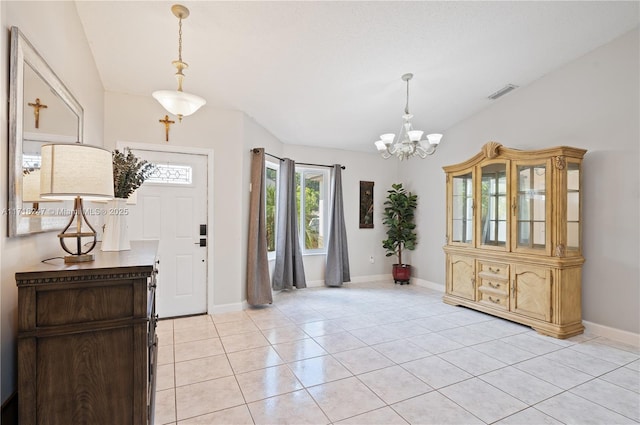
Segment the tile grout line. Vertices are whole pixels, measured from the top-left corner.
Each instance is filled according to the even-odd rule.
[[[587,341],[592,341],[598,338],[593,338],[570,345],[565,345],[555,344],[559,347],[551,351],[539,354],[530,351],[526,349],[502,340],[512,336],[521,335],[529,335],[528,331],[524,331],[510,335],[494,338],[488,341],[471,344],[463,343],[461,347],[448,350],[438,353],[432,353],[428,350],[420,346],[416,346],[430,354],[423,357],[398,363],[392,358],[377,349],[375,346],[409,339],[422,335],[432,334],[449,339],[451,339],[439,333],[452,329],[463,329],[474,325],[493,322],[493,319],[463,324],[458,324],[452,328],[437,330],[426,328],[427,332],[423,334],[399,337],[374,343],[369,343],[350,332],[359,329],[364,329],[368,327],[350,329],[352,330],[343,329],[335,333],[327,333],[320,335],[313,336],[303,329],[303,324],[342,319],[337,317],[330,318],[322,314],[322,308],[320,311],[312,307],[308,307],[311,311],[326,318],[307,322],[295,322],[283,311],[274,305],[275,310],[286,318],[287,324],[282,326],[278,326],[261,329],[257,324],[260,319],[258,315],[245,314],[256,327],[258,332],[268,343],[268,347],[275,350],[278,355],[287,369],[294,377],[296,384],[302,385],[301,389],[286,392],[255,401],[260,401],[303,390],[308,394],[323,414],[328,417],[313,397],[309,393],[308,388],[355,377],[357,381],[374,394],[385,405],[374,409],[359,413],[349,418],[357,416],[385,407],[389,407],[404,420],[404,417],[389,404],[381,399],[379,395],[364,382],[361,380],[360,376],[365,374],[386,368],[398,366],[409,373],[417,379],[432,388],[432,390],[394,403],[395,404],[435,391],[475,417],[475,415],[439,391],[449,386],[475,378],[499,391],[505,391],[482,379],[482,376],[495,371],[513,367],[521,363],[531,360],[542,358],[552,353],[571,348]],[[488,354],[485,354],[475,348],[475,346],[493,341],[501,341],[515,348],[527,351],[533,355],[533,357],[513,363],[507,363],[503,366],[477,375],[472,373],[472,376],[463,380],[442,387],[438,389],[433,388],[426,382],[403,367],[403,364],[430,357],[435,357],[450,364],[458,369],[468,372],[440,356],[453,351],[468,348],[487,356],[492,357]],[[337,362],[353,376],[351,376],[324,382],[306,387],[295,373],[292,367],[293,363],[319,357],[326,356]],[[356,350],[362,348],[368,348],[374,351],[390,361],[392,365],[374,369],[357,375],[352,371],[334,355],[337,354]],[[280,353],[275,349],[275,345],[293,343],[304,339],[309,339],[320,346],[326,353],[289,361],[285,361],[280,357]],[[324,346],[320,344],[316,338],[337,334],[338,333],[344,333],[354,338],[364,344],[364,346],[341,351],[331,352],[327,351]],[[595,376],[591,375],[591,379],[576,385],[566,390],[562,388],[561,392],[552,396],[548,397],[533,404],[529,404],[508,393],[512,397],[524,403],[527,407],[519,411],[506,416],[502,419],[516,414],[522,411],[535,406],[551,398],[568,392],[589,402],[593,403],[592,401],[570,391],[581,385],[597,380],[602,376],[620,369],[625,368],[639,359],[637,357],[635,360],[629,361],[622,365],[618,364],[616,368]],[[306,335],[304,338],[299,338],[288,341],[274,343],[266,337],[269,330],[280,328],[285,326],[290,326]],[[447,315],[461,313],[457,311],[449,313],[442,313],[424,317],[401,319],[387,324],[391,325],[403,322],[409,322],[429,317],[440,319]],[[176,348],[174,339],[173,350],[173,366],[174,374],[173,379],[174,383],[175,405],[175,417],[177,421],[177,389],[176,362],[175,354]],[[251,416],[253,422],[256,423],[248,406],[246,398],[237,378],[238,374],[232,366],[231,371],[243,397],[244,403]],[[223,348],[226,360],[230,364],[229,354],[226,350],[226,348],[222,342],[222,338],[217,330],[216,323],[210,315],[210,319],[213,323]],[[357,310],[344,318],[357,317],[361,315],[373,313],[367,312],[365,308],[365,312]],[[636,353],[616,347],[603,344],[599,341],[595,341],[600,345],[627,352],[638,356]],[[586,373],[570,365],[559,361],[558,363],[563,366],[584,373]],[[595,404],[600,406],[611,412],[628,417],[596,402]],[[397,310],[397,306],[390,307],[387,305],[381,311],[390,311]],[[627,391],[633,391],[621,386],[614,382],[605,381]],[[325,305],[331,302],[331,300],[327,300],[322,303],[310,303],[313,305]],[[525,370],[520,369],[516,367],[517,371],[536,377]],[[556,387],[556,385],[544,379],[536,378]],[[239,350],[237,352],[253,350],[256,347]],[[366,305],[375,304],[376,301],[366,302]],[[581,354],[592,357],[590,354],[580,352]],[[268,368],[263,367],[255,370],[263,370]],[[309,300],[302,299],[304,306],[304,302]],[[228,408],[218,410],[218,411],[227,410]],[[327,311],[335,309],[326,308]],[[450,341],[458,343],[454,339]],[[481,330],[477,332],[482,334]],[[239,333],[247,333],[248,331]],[[173,332],[176,332],[174,327]],[[633,368],[628,368],[633,371]]]

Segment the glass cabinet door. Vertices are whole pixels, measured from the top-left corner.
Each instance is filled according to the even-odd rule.
[[[473,220],[474,210],[473,187],[473,174],[470,172],[465,174],[452,176],[452,216],[450,233],[452,243],[473,244]]]
[[[550,250],[550,233],[547,228],[549,219],[548,208],[547,189],[549,185],[549,165],[546,161],[541,163],[529,164],[516,163],[514,170],[515,195],[512,204],[513,216],[515,216],[515,250],[537,251],[548,254]]]
[[[495,247],[499,249],[506,249],[508,239],[507,235],[508,205],[507,180],[507,164],[503,162],[490,164],[480,167],[480,172],[481,178],[479,191],[480,199],[480,208],[481,212],[478,225],[479,233],[476,238],[482,246],[489,247]]]
[[[581,234],[580,227],[581,223],[580,180],[580,164],[576,162],[568,162],[567,167],[567,230],[566,243],[568,251],[579,251],[581,246]]]

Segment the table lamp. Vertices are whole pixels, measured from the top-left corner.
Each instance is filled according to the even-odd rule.
[[[77,143],[65,144],[44,144],[41,149],[41,176],[40,185],[41,197],[45,199],[66,200],[74,200],[74,208],[69,223],[58,236],[62,247],[69,255],[64,257],[65,263],[73,263],[93,261],[94,255],[90,253],[96,245],[97,240],[95,230],[87,220],[83,206],[83,199],[90,200],[107,200],[113,198],[113,174],[112,155],[110,151],[99,147]],[[75,249],[68,249],[65,239],[76,238]],[[84,249],[82,241],[83,237],[92,239]],[[72,227],[75,219],[75,233]]]

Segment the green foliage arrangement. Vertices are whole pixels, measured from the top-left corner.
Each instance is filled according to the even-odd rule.
[[[398,264],[402,264],[402,253],[403,249],[414,250],[417,243],[417,235],[414,230],[416,226],[414,222],[414,216],[417,205],[417,196],[408,191],[400,184],[392,184],[392,190],[388,191],[387,199],[384,203],[383,224],[387,226],[387,239],[383,241],[383,248],[387,249],[386,257],[394,255],[398,256]]]
[[[154,165],[145,160],[141,160],[132,153],[130,149],[126,148],[123,153],[116,149],[112,154],[114,179],[114,196],[117,198],[127,198],[138,188],[139,188],[155,169]]]

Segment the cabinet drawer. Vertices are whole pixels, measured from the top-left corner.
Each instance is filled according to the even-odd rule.
[[[481,291],[491,292],[502,295],[507,298],[509,291],[509,280],[494,279],[480,278],[480,282],[479,289]]]
[[[481,287],[478,292],[478,297],[480,302],[495,308],[499,308],[501,309],[508,310],[509,306],[509,298],[507,294],[496,291],[492,291],[483,289],[487,287]]]
[[[130,318],[134,315],[133,294],[133,285],[129,282],[124,282],[120,285],[104,286],[81,286],[77,288],[70,286],[63,290],[39,290],[36,294],[36,327],[41,327],[93,322],[97,321]]]
[[[479,268],[478,269],[480,277],[484,279],[505,280],[509,279],[509,264],[488,262],[478,261]]]

